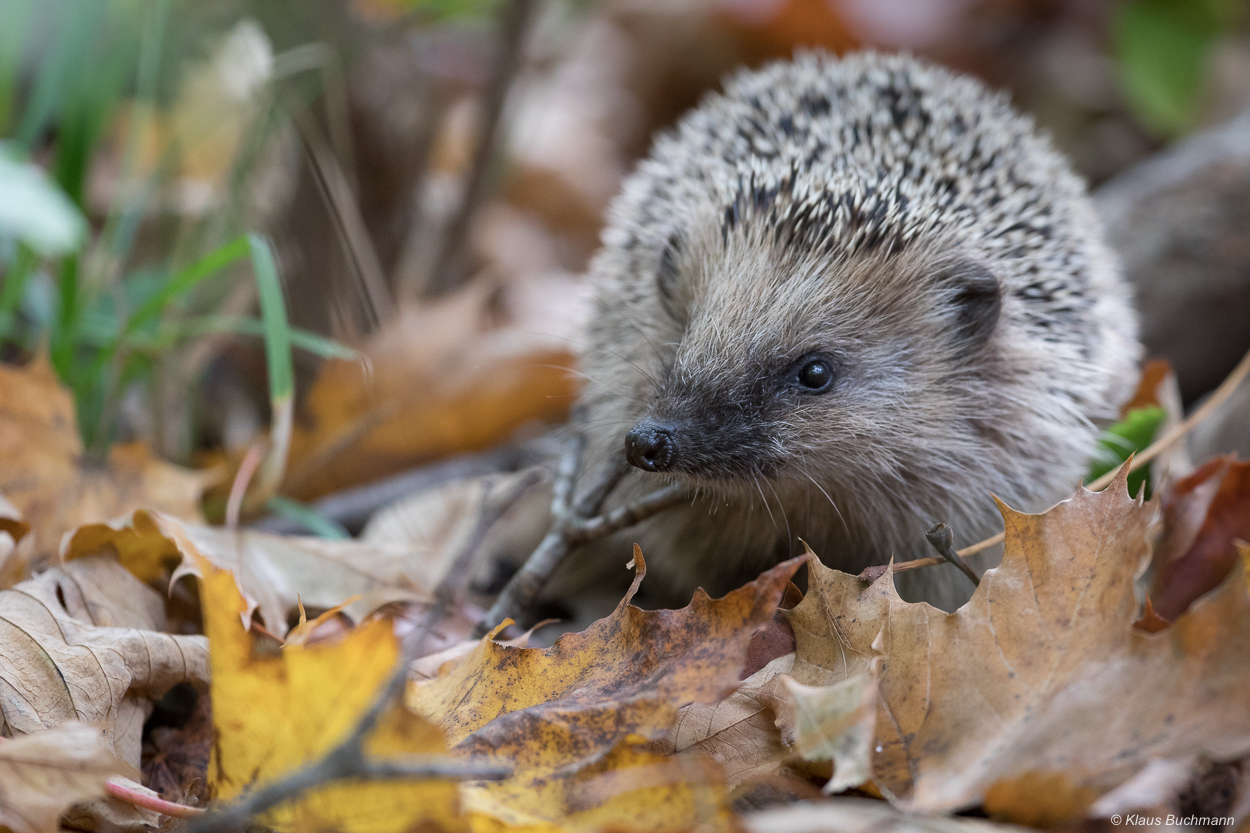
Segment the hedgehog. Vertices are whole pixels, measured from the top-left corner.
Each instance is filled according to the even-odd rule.
[[[1134,389],[1140,352],[1131,298],[1082,181],[1030,119],[977,80],[904,55],[807,53],[733,76],[660,137],[615,198],[590,275],[596,301],[584,354],[583,429],[588,439],[583,480],[627,460],[631,468],[609,503],[623,505],[668,483],[685,483],[691,500],[595,546],[594,561],[639,542],[660,593],[676,599],[697,587],[724,592],[807,545],[828,565],[847,571],[930,555],[924,532],[939,521],[953,527],[958,547],[980,540],[1003,528],[994,497],[1019,510],[1039,511],[1070,495],[1090,462],[1099,432]],[[899,575],[903,597],[951,608],[966,598],[971,585],[951,567]]]

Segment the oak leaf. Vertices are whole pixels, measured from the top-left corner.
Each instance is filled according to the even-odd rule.
[[[113,775],[133,773],[133,769],[118,760],[99,729],[80,722],[70,721],[53,728],[39,731],[0,743],[0,824],[16,833],[56,833],[60,816],[75,803],[104,795],[106,779]]]
[[[85,461],[71,394],[59,381],[45,358],[38,358],[24,368],[0,363],[0,491],[17,508],[32,531],[36,558],[48,559],[57,552],[63,534],[83,524],[101,522],[142,507],[194,520],[201,519],[198,506],[201,492],[213,476],[188,470],[154,459],[142,443],[115,446],[101,465]]]
[[[1155,511],[1128,497],[1123,472],[1104,493],[1083,490],[1042,515],[1025,515],[1000,506],[1007,524],[1003,565],[986,573],[969,603],[953,614],[901,600],[889,574],[867,587],[855,578],[813,563],[809,594],[789,615],[798,642],[794,676],[851,676],[872,661],[872,642],[880,632],[884,659],[880,690],[874,782],[907,807],[922,810],[952,810],[983,803],[991,813],[1010,819],[1035,819],[1046,795],[1057,802],[1046,811],[1050,820],[1082,814],[1092,801],[1131,777],[1153,759],[1183,759],[1199,753],[1226,761],[1250,754],[1250,698],[1245,697],[1250,656],[1250,593],[1241,570],[1161,633],[1148,634],[1130,627],[1138,608],[1132,584],[1148,557],[1146,533]]]
[[[211,643],[213,715],[215,738],[208,776],[219,800],[230,801],[249,789],[266,784],[318,759],[346,738],[395,670],[400,652],[390,621],[374,618],[338,640],[282,649],[274,644],[268,651],[242,626],[241,617],[247,606],[228,573],[203,564],[200,587],[205,629]],[[373,783],[340,783],[320,787],[265,814],[264,821],[280,830],[323,829],[398,833],[412,829],[463,830],[468,828],[459,813],[457,784],[446,781],[396,781]],[[446,750],[441,731],[397,705],[386,714],[366,743],[366,752],[375,756],[440,754]]]
[[[383,603],[395,601],[425,602],[431,597],[427,589],[439,579],[421,553],[402,546],[279,535],[250,530],[234,531],[181,521],[166,514],[141,510],[112,522],[82,526],[66,539],[61,556],[67,560],[102,551],[116,553],[121,563],[147,582],[171,573],[171,583],[184,575],[200,575],[203,562],[231,573],[247,602],[245,613],[249,618],[257,610],[264,627],[278,638],[286,635],[288,617],[300,601],[309,608],[332,609],[353,596],[361,596],[343,611],[356,622]]]

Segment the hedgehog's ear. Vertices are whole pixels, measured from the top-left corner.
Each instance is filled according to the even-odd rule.
[[[674,233],[669,238],[661,254],[656,277],[658,295],[665,310],[678,322],[684,322],[687,316],[684,287],[678,264],[684,243],[680,233]]]
[[[964,349],[970,351],[980,347],[988,340],[995,330],[1001,312],[1002,292],[1000,282],[987,265],[972,259],[960,259],[944,267],[941,274],[941,280],[953,319],[953,328],[960,346]]]

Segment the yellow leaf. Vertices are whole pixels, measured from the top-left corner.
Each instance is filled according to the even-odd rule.
[[[393,672],[400,653],[390,622],[376,619],[348,633],[343,639],[294,650],[263,650],[242,627],[241,618],[247,607],[229,574],[204,564],[200,588],[205,628],[211,644],[213,715],[216,737],[208,775],[219,800],[232,800],[249,788],[268,783],[316,760],[346,738]],[[464,830],[466,825],[459,815],[456,782],[406,780],[374,783],[342,783],[318,789],[267,813],[264,821],[280,830],[336,829],[353,833],[400,833],[424,825],[433,830]],[[440,731],[397,705],[384,718],[367,743],[367,753],[378,756],[439,754],[446,750]]]

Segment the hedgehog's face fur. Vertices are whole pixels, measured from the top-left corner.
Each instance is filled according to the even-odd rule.
[[[712,228],[674,233],[656,267],[656,295],[671,328],[663,362],[639,396],[647,408],[625,438],[625,455],[636,468],[685,478],[728,497],[758,488],[760,478],[777,487],[809,488],[815,479],[857,481],[869,466],[874,480],[893,469],[901,485],[925,449],[917,414],[926,422],[960,421],[983,406],[969,395],[973,376],[984,379],[994,366],[994,340],[1003,300],[1000,284],[986,260],[956,247],[923,246],[895,256],[879,250],[849,257],[800,251],[772,243],[753,224],[745,223],[729,235]],[[951,413],[946,401],[961,401],[961,413]]]

